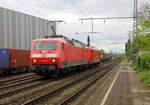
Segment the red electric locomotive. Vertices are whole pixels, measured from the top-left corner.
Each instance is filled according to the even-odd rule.
[[[90,47],[89,45],[88,50],[88,56],[89,64],[95,64],[95,65],[100,63],[100,57],[101,55],[99,50],[93,47]]]
[[[31,54],[31,62],[32,66],[37,74],[41,76],[48,76],[52,74],[58,75],[59,74],[65,72],[69,67],[69,69],[73,67],[85,67],[89,64],[88,55],[88,49],[86,45],[79,41],[71,39],[69,39],[66,37],[59,35],[55,36],[49,36],[41,39],[33,40]]]

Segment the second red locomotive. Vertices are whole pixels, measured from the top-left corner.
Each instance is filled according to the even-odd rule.
[[[34,66],[36,74],[42,76],[48,76],[52,74],[54,74],[58,75],[67,71],[68,69],[73,68],[83,68],[88,66],[92,64],[98,64],[100,61],[100,51],[97,50],[91,47],[89,47],[85,44],[80,41],[72,39],[70,39],[66,37],[61,35],[56,35],[58,36],[48,36],[44,38],[35,40],[33,40],[31,54],[31,63],[33,68]]]

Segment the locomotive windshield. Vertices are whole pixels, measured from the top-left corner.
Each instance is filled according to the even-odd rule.
[[[56,50],[57,46],[57,42],[49,42],[43,41],[41,42],[37,42],[36,41],[34,50]]]

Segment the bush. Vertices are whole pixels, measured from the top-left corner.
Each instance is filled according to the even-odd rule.
[[[145,69],[149,69],[150,71],[150,53],[146,53],[142,54],[140,57],[139,55],[138,62],[139,68],[143,70]]]
[[[143,35],[139,36],[138,39],[138,48],[141,50],[150,50],[150,34],[149,34],[145,36]]]
[[[146,70],[142,72],[139,72],[140,80],[143,82],[150,88],[150,71]]]

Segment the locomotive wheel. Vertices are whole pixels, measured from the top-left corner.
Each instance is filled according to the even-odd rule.
[[[57,68],[57,71],[56,69],[52,75],[52,77],[57,78],[60,76],[60,72]]]

